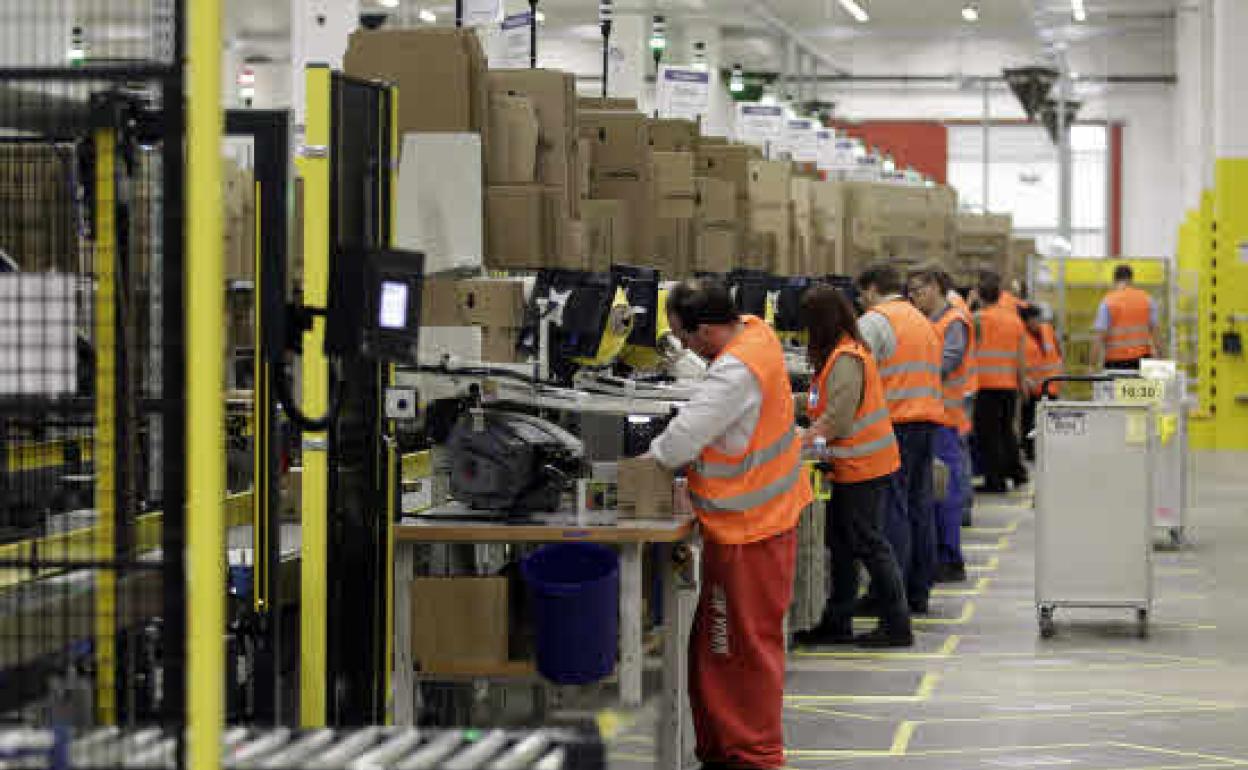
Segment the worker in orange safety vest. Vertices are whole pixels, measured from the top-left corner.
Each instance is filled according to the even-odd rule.
[[[995,273],[987,272],[981,276],[978,294],[984,307],[975,314],[978,331],[976,360],[978,387],[974,411],[974,434],[982,456],[985,484],[979,491],[998,495],[1007,491],[1006,481],[1012,479],[1016,485],[1026,484],[1029,479],[1021,459],[1015,425],[1019,396],[1026,392],[1025,328],[1017,310],[1000,305],[1000,279]]]
[[[1149,294],[1133,285],[1134,274],[1130,265],[1119,265],[1114,272],[1114,289],[1108,292],[1098,308],[1094,324],[1095,334],[1091,362],[1106,369],[1123,370],[1138,370],[1141,359],[1155,356],[1161,348],[1159,340],[1157,305]]]
[[[1056,397],[1060,392],[1060,383],[1050,383],[1045,389],[1044,382],[1050,378],[1060,376],[1064,371],[1063,357],[1054,328],[1050,323],[1043,321],[1040,307],[1030,306],[1019,311],[1027,330],[1026,345],[1027,383],[1028,390],[1022,412],[1022,449],[1027,459],[1034,461],[1034,433],[1037,402],[1045,396]]]
[[[785,765],[782,717],[786,652],[783,622],[794,592],[798,519],[813,500],[808,475],[804,470],[791,385],[781,343],[769,326],[756,316],[739,315],[730,291],[720,283],[692,281],[673,287],[665,304],[672,333],[685,347],[710,363],[697,391],[650,446],[649,455],[666,469],[687,468],[688,493],[703,533],[702,586],[689,644],[689,690],[699,758],[705,767],[774,769]]]

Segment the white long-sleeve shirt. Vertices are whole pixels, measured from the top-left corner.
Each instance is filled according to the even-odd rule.
[[[711,363],[694,397],[682,407],[663,433],[651,442],[650,452],[662,466],[672,470],[692,463],[707,445],[730,455],[745,453],[757,425],[762,405],[762,392],[755,377],[744,363],[730,354],[722,354]]]

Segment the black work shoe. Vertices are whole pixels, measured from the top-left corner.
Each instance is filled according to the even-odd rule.
[[[1016,489],[1017,488],[1024,486],[1030,483],[1030,478],[1027,472],[1011,477],[1011,479]]]
[[[960,583],[966,581],[967,575],[964,564],[960,562],[956,563],[943,563],[939,564],[936,571],[935,580],[936,583]]]
[[[878,598],[872,594],[868,594],[859,598],[856,603],[854,609],[854,615],[857,617],[869,617],[878,616],[881,610],[881,605]]]
[[[968,511],[964,511],[962,515],[961,527],[968,528],[973,526],[973,518],[972,513]]]
[[[893,630],[880,627],[861,635],[855,639],[855,644],[860,647],[869,648],[892,648],[913,646],[914,642],[913,633],[909,630]]]
[[[852,626],[835,624],[821,624],[813,628],[805,631],[801,631],[794,634],[794,640],[797,645],[807,647],[853,644],[855,640]]]
[[[925,598],[923,599],[910,599],[908,603],[912,615],[926,615],[929,611],[929,600]]]
[[[974,487],[975,494],[981,494],[1004,495],[1008,493],[1008,488],[1004,482],[996,484],[985,484]]]

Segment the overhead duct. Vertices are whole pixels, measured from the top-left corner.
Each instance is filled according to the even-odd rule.
[[[1058,71],[1045,67],[1033,66],[1029,67],[1007,69],[1003,70],[1003,76],[1013,93],[1019,100],[1030,121],[1034,122],[1040,114],[1043,107],[1060,75]]]
[[[1046,99],[1040,109],[1040,117],[1054,144],[1060,143],[1059,124],[1059,116],[1062,104],[1050,99]],[[1078,112],[1082,105],[1081,101],[1069,100],[1064,102],[1065,114],[1061,129],[1069,130],[1074,123]]]

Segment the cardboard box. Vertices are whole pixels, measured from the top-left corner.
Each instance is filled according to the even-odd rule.
[[[788,276],[795,274],[795,266],[792,259],[791,246],[790,214],[786,206],[777,207],[765,206],[751,208],[748,226],[747,247],[747,255],[750,263],[747,267],[766,270],[777,276]],[[756,267],[760,261],[764,264]]]
[[[486,189],[485,203],[486,221],[485,244],[485,265],[492,269],[538,269],[544,266],[545,228],[544,189],[539,185],[516,185],[512,186],[492,186]]]
[[[699,142],[699,124],[693,120],[674,119],[651,119],[649,123],[650,145],[655,152],[695,152]]]
[[[718,224],[729,224],[735,222],[737,213],[736,206],[737,187],[733,184],[719,179],[698,176],[695,180],[695,218],[705,225]]]
[[[648,178],[640,180],[595,177],[592,181],[591,188],[592,198],[598,200],[622,200],[627,204],[631,245],[630,256],[635,264],[644,265],[655,256],[655,245],[656,209],[653,193],[653,188]]]
[[[695,239],[692,269],[693,273],[728,273],[736,267],[736,253],[739,237],[736,229],[731,227],[709,226],[695,228]]]
[[[413,579],[411,587],[411,649],[413,657],[420,670],[427,673],[452,673],[474,665],[497,665],[508,661],[509,625],[509,590],[507,578],[499,577],[421,577]]]
[[[693,154],[685,152],[653,152],[651,156],[651,168],[658,215],[664,217],[689,219],[695,215],[695,186],[693,172]]]
[[[579,135],[591,142],[591,177],[642,178],[649,155],[649,143],[648,122],[645,116],[638,112],[587,111],[579,113]]]
[[[488,363],[520,363],[524,362],[518,350],[521,328],[499,327],[490,326],[481,328],[481,361]]]
[[[618,500],[621,516],[627,518],[667,518],[673,514],[673,474],[662,467],[652,459],[640,457],[621,459],[618,464]]]
[[[489,92],[528,98],[533,104],[539,127],[536,181],[543,184],[567,189],[568,214],[574,216],[583,191],[578,182],[579,167],[576,140],[576,119],[577,114],[574,75],[562,71],[539,69],[520,69],[516,70],[490,70],[487,80]]]
[[[352,76],[381,80],[397,85],[400,93],[398,122],[399,132],[486,132],[488,105],[485,83],[486,61],[479,39],[473,29],[420,28],[402,29],[359,30],[351,35],[343,61],[343,71]]]
[[[609,111],[628,111],[635,112],[639,109],[637,100],[633,98],[611,98],[579,97],[577,101],[579,109],[584,110]]]
[[[545,267],[578,270],[586,269],[587,261],[584,249],[584,230],[581,222],[568,214],[569,205],[566,199],[567,191],[559,188],[545,187],[542,194],[543,237],[545,258],[543,263]]]
[[[660,218],[656,220],[655,237],[655,254],[652,265],[660,270],[663,278],[679,280],[689,276],[692,272],[693,254],[692,236],[693,232],[692,223],[690,219]]]
[[[750,160],[749,165],[749,177],[747,187],[747,196],[754,206],[786,206],[791,196],[792,164],[787,161]]]
[[[453,294],[460,315],[472,326],[519,328],[523,325],[527,302],[524,281],[519,279],[470,279],[456,281]]]
[[[584,230],[584,251],[588,269],[592,272],[606,272],[612,264],[629,264],[632,259],[628,202],[623,200],[585,200],[581,205]]]
[[[492,92],[489,97],[490,101],[489,121],[491,141],[487,149],[489,154],[486,163],[486,176],[488,184],[526,184],[536,182],[536,170],[539,130],[536,113],[531,100],[527,97]]]
[[[697,176],[714,178],[735,184],[738,197],[747,197],[750,174],[750,164],[753,154],[750,147],[734,144],[710,144],[704,140],[698,146],[695,161],[695,172]]]

